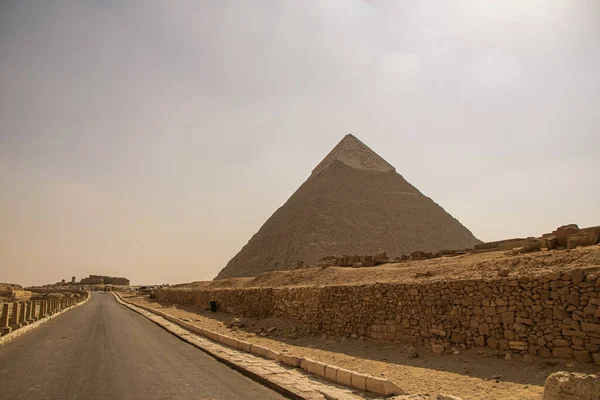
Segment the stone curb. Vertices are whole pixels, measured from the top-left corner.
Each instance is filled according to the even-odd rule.
[[[330,365],[307,358],[285,353],[279,353],[266,347],[253,344],[225,335],[199,327],[172,316],[164,312],[145,306],[137,304],[131,304],[117,294],[113,293],[119,302],[127,306],[134,306],[162,317],[178,326],[222,344],[258,356],[276,361],[288,366],[300,368],[309,373],[317,375],[341,385],[382,395],[403,395],[408,394],[391,380],[364,374]]]
[[[0,337],[0,347],[6,344],[39,327],[43,324],[61,315],[66,312],[84,304],[89,300],[91,296],[89,292],[85,292],[87,293],[86,299],[79,303],[75,304],[71,306],[39,320],[33,323],[18,329]]]
[[[310,400],[306,397],[300,393],[297,393],[291,389],[270,380],[226,359],[207,349],[202,347],[175,332],[170,330],[165,326],[158,322],[150,319],[150,321],[182,340],[188,343],[214,358],[218,361],[224,364],[250,378],[294,400]],[[131,304],[114,292],[113,294],[118,303],[128,308],[146,318],[147,316],[140,312],[140,309],[162,317],[186,329],[181,323],[185,324],[185,321],[178,320],[168,314],[153,310],[148,307],[136,304]],[[218,342],[210,336],[197,333],[198,327],[192,332]]]

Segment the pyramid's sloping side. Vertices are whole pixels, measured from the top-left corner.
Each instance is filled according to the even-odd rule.
[[[359,254],[373,254],[383,249],[393,256],[397,256],[417,250],[430,251],[468,248],[479,242],[468,229],[429,198],[423,195],[396,172],[382,172],[355,169],[337,161],[325,170],[307,180],[282,207],[277,210],[242,249],[218,275],[216,279],[253,276],[269,271],[293,269],[300,260],[308,264],[315,263],[326,255]]]

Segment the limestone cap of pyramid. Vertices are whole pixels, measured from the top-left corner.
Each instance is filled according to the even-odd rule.
[[[317,175],[332,165],[335,161],[339,161],[350,167],[355,169],[384,172],[395,171],[395,168],[372,150],[352,134],[349,134],[344,137],[322,161],[312,170],[311,178]]]

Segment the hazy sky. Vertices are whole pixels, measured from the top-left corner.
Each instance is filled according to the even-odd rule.
[[[562,224],[600,225],[600,4],[597,0],[415,1],[344,0],[294,1],[57,1],[0,0],[0,282],[40,284],[92,274],[127,276],[134,284],[210,280],[310,174],[314,167],[346,133],[353,133],[390,163],[412,184],[447,210],[483,241],[542,234]]]

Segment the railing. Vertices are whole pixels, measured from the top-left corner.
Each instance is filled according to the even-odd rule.
[[[87,293],[81,292],[69,297],[53,297],[42,300],[35,300],[17,301],[5,303],[0,303],[0,336],[3,336],[11,332],[57,313],[65,309],[73,306],[83,301],[87,298]]]

